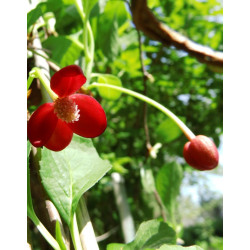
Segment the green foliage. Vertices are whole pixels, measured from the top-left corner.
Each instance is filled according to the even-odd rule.
[[[67,224],[70,225],[72,216],[76,209],[79,200],[83,193],[84,193],[96,183],[111,167],[108,161],[101,160],[98,155],[90,139],[85,139],[75,135],[70,145],[65,150],[58,152],[54,152],[45,148],[42,150],[40,166],[41,165],[40,173],[43,185],[52,201]]]
[[[120,95],[121,97],[121,93],[122,92],[107,88],[99,87],[98,90],[100,95],[104,98],[108,100],[114,100],[112,101],[119,99]],[[107,74],[99,74],[98,77],[98,83],[106,83],[112,85],[113,85],[121,87],[122,85],[122,84],[121,80],[117,77],[113,75]]]
[[[163,244],[164,244],[168,243],[173,244],[176,242],[176,238],[175,231],[166,223],[155,220],[150,220],[152,221],[143,222],[140,226],[136,234],[134,241],[131,242],[123,246],[122,250],[147,249],[154,249],[161,246]],[[121,245],[119,244],[110,244],[107,249],[108,250],[116,250],[120,249]]]
[[[52,36],[50,37],[44,41],[43,46],[45,48],[49,50],[50,51],[51,59],[52,59],[58,63],[61,67],[64,67],[73,64],[78,59],[83,48],[83,45],[76,40],[72,39],[71,37],[65,36],[58,36],[56,37]]]
[[[182,167],[177,163],[173,162],[169,164],[162,167],[159,171],[156,178],[156,187],[159,194],[162,200],[168,211],[173,222],[174,223],[175,223],[174,214],[175,209],[177,205],[177,201],[176,199],[179,194],[180,190],[180,186],[182,181],[183,175]]]
[[[156,129],[156,134],[158,135],[159,141],[168,142],[170,142],[178,138],[182,133],[182,132],[179,127],[178,127],[174,121],[169,118],[166,119],[166,120],[159,125]],[[180,119],[184,122],[185,122],[185,118]]]
[[[81,139],[76,136],[68,148],[61,152],[55,153],[46,149],[42,149],[41,176],[45,188],[64,220],[68,223],[82,193],[86,192],[90,216],[97,235],[101,235],[120,224],[119,216],[113,196],[112,183],[109,173],[97,182],[110,168],[108,163],[100,159],[94,148],[106,159],[111,162],[113,171],[117,171],[124,175],[128,200],[136,225],[140,225],[142,221],[162,217],[154,193],[156,187],[172,221],[177,212],[177,200],[184,171],[194,171],[183,164],[182,152],[186,139],[172,121],[159,111],[149,106],[147,118],[151,144],[163,143],[156,159],[150,159],[147,154],[144,126],[144,103],[115,91],[102,88],[91,92],[104,108],[107,116],[108,124],[106,131],[101,137],[91,140]],[[178,116],[182,118],[195,134],[204,134],[213,138],[218,147],[223,128],[222,119],[223,93],[222,75],[214,72],[186,53],[173,47],[164,47],[161,43],[153,41],[142,34],[143,61],[146,69],[153,77],[155,81],[147,81],[147,96],[167,107]],[[144,94],[143,75],[141,69],[138,34],[132,22],[131,14],[127,4],[123,1],[104,0],[90,1],[90,21],[95,41],[94,62],[93,73],[103,74],[97,81],[125,87]],[[83,68],[84,54],[83,22],[72,0],[47,0],[37,5],[27,16],[27,26],[29,33],[42,16],[46,22],[38,31],[43,47],[48,50],[48,57],[61,67],[72,64],[78,64]],[[222,14],[222,3],[217,0],[200,1],[196,0],[148,0],[148,5],[160,20],[196,42],[218,50],[223,49]],[[186,227],[182,235],[186,243],[199,245],[205,248],[213,246],[217,250],[222,246],[221,233],[222,227],[221,220],[212,222],[206,226],[198,224],[193,237]],[[98,243],[101,249],[105,249],[110,242],[124,242],[120,229],[107,239]],[[144,242],[139,242],[139,235],[130,248],[143,245],[152,235],[145,229],[145,235],[141,232]],[[163,243],[157,249],[201,249],[195,246],[186,247],[167,245]],[[55,19],[55,32],[47,32],[49,18],[45,18],[48,13]],[[33,100],[31,95],[29,110],[33,111],[40,99]],[[111,244],[108,249],[119,249],[125,244]],[[153,227],[156,232],[160,223],[167,231],[168,226],[162,222],[158,222]],[[207,219],[212,217],[212,213],[206,211],[202,216]],[[32,207],[31,198],[28,193],[28,209]],[[32,57],[29,62],[31,69],[34,65]],[[146,244],[145,246],[152,249],[154,245]],[[203,203],[204,210],[209,206]],[[166,244],[176,244],[172,241]],[[91,78],[90,83],[96,80]]]

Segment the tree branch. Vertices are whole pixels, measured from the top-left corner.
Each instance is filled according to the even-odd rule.
[[[166,46],[174,46],[178,49],[184,50],[199,61],[206,64],[210,66],[213,70],[221,72],[223,67],[223,56],[222,52],[213,51],[211,48],[203,46],[194,42],[190,40],[186,37],[175,31],[171,29],[166,25],[158,21],[156,18],[147,6],[147,0],[132,0],[131,9],[132,13],[133,21],[137,29],[143,31],[145,35],[154,40],[159,41]]]
[[[147,95],[147,81],[149,73],[145,70],[145,67],[143,61],[143,56],[142,45],[140,31],[137,29],[138,36],[139,48],[140,55],[141,69],[143,76],[143,83],[144,89],[143,93],[146,97]],[[143,105],[144,127],[144,128],[146,139],[146,147],[149,153],[152,147],[151,143],[150,142],[150,138],[147,121],[147,111],[148,109],[147,104],[145,101]]]

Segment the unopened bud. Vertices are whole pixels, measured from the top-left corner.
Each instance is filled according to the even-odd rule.
[[[213,141],[207,137],[202,135],[198,135],[193,139],[185,144],[183,151],[183,154],[185,159],[188,164],[196,169],[203,171],[204,170],[211,170],[215,168],[218,164],[219,160],[219,154],[217,149]]]

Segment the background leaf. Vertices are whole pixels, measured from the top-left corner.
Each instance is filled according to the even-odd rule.
[[[176,242],[176,235],[174,230],[166,223],[155,220],[149,220],[151,221],[144,222],[140,225],[135,237],[134,241],[133,241],[125,246],[124,246],[123,250],[131,250],[138,249],[143,250],[143,249],[160,247],[162,244],[167,243],[175,244]]]
[[[167,143],[172,141],[178,138],[182,133],[181,129],[180,129],[172,119],[168,118],[158,126],[156,130],[157,135],[160,141],[166,142]],[[185,124],[185,120],[186,119],[178,117],[184,122]]]
[[[180,186],[182,181],[183,175],[183,171],[181,166],[176,162],[172,162],[162,167],[159,171],[156,177],[156,187],[159,194],[171,217],[172,217],[175,209],[176,203],[176,199],[179,194],[180,190]]]
[[[121,92],[112,89],[100,87],[98,87],[98,90],[101,96],[106,99],[111,100],[117,100],[121,96]],[[109,74],[103,74],[98,77],[98,83],[106,83],[112,85],[118,86],[121,87],[122,85],[122,84],[121,80],[117,77],[113,75]]]
[[[43,47],[51,51],[51,59],[55,60],[62,67],[64,67],[75,63],[75,62],[80,56],[80,54],[83,48],[81,43],[69,37],[65,36],[57,36],[59,37],[50,36],[48,39],[43,42]]]
[[[108,161],[105,161],[100,158],[93,145],[91,140],[74,135],[72,142],[67,148],[59,152],[54,152],[44,148],[42,152],[40,164],[41,165],[40,174],[42,181],[44,187],[52,201],[67,224],[70,225],[70,219],[76,208],[79,200],[83,193],[93,186],[100,178],[102,178],[111,167]]]

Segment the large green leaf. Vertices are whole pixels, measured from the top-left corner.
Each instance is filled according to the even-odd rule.
[[[175,244],[176,242],[176,234],[174,230],[170,227],[169,227],[167,223],[158,221],[156,220],[152,220],[144,222],[139,226],[139,228],[134,239],[135,240],[123,247],[124,250],[144,249],[160,247],[163,244],[169,243],[171,244]]]
[[[78,41],[66,36],[57,36],[59,37],[50,36],[48,39],[43,42],[43,47],[51,51],[51,59],[52,59],[58,63],[62,67],[64,67],[76,63],[74,62],[78,59],[83,48],[83,45],[79,42]]]
[[[161,168],[156,177],[156,187],[159,194],[171,217],[173,214],[175,209],[176,203],[176,199],[179,194],[180,190],[180,186],[183,178],[183,171],[181,165],[175,162],[166,165]]]
[[[158,221],[156,220],[151,220],[149,221],[143,222],[139,227],[134,240],[126,245],[122,244],[113,243],[108,245],[107,250],[135,250],[154,249],[159,247],[163,245],[164,244],[175,244],[176,242],[176,234],[174,230],[170,227],[169,227],[167,223]]]
[[[168,245],[164,244],[159,248],[148,248],[144,250],[202,250],[204,249],[200,247],[195,245],[186,247],[181,246],[177,245]],[[112,243],[107,246],[107,250],[125,250],[126,245],[124,244],[114,243]]]
[[[181,129],[180,129],[172,119],[168,118],[158,126],[156,130],[156,133],[159,139],[160,140],[164,142],[170,142],[178,138],[182,133]],[[185,121],[185,119],[183,118],[180,119],[183,121]]]
[[[50,198],[67,224],[69,225],[72,216],[77,206],[79,200],[83,193],[93,186],[98,180],[104,176],[106,172],[110,170],[111,167],[108,161],[105,161],[101,159],[93,146],[91,139],[82,138],[82,137],[74,135],[73,140],[67,148],[59,152],[51,151],[45,148],[42,151],[40,165],[41,166],[40,173],[43,185]]]
[[[118,23],[116,14],[115,14],[112,20],[113,21],[105,24],[108,25],[107,30],[105,36],[105,42],[101,42],[100,44],[104,54],[110,61],[114,61],[117,57],[119,53],[120,48],[119,44],[118,33]]]

